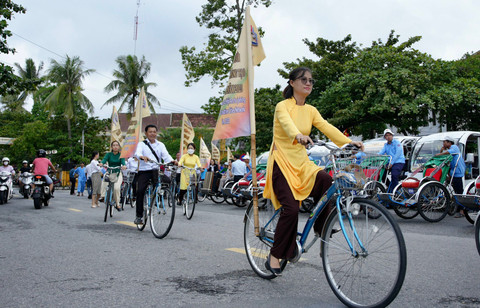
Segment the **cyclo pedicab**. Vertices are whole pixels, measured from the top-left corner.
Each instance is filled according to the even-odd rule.
[[[450,163],[453,159],[453,155],[444,155],[440,156],[433,156],[422,166],[416,170],[408,177],[397,185],[394,189],[392,193],[378,193],[379,201],[388,207],[392,207],[397,215],[405,219],[411,219],[415,217],[419,214],[428,222],[439,222],[448,214],[453,215],[455,210],[451,203],[451,198],[453,194],[453,188],[451,184],[452,179],[446,181],[450,170]],[[423,170],[423,177],[420,179],[414,176]]]

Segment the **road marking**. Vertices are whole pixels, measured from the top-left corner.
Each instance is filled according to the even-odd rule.
[[[136,227],[136,224],[133,223],[128,221],[116,221],[116,223],[117,223],[125,225],[132,227]]]
[[[69,210],[76,212],[82,212],[84,211],[72,208],[69,208]]]
[[[262,258],[266,259],[268,255],[269,251],[262,250],[258,249],[252,248],[252,255],[255,257]],[[245,249],[243,248],[227,248],[226,250],[242,254],[246,254]],[[308,259],[301,257],[299,261],[307,261]]]

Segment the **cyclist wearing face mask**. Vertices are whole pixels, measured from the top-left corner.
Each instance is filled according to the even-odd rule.
[[[182,156],[179,162],[179,166],[183,166],[189,168],[201,167],[200,159],[195,153],[196,148],[194,143],[189,143],[187,147],[187,153]],[[186,169],[183,169],[181,174],[180,189],[178,204],[181,205],[189,183],[190,170]],[[202,170],[203,172],[203,167]]]

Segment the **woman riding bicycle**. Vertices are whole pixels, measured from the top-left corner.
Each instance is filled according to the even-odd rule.
[[[120,152],[121,147],[119,141],[113,141],[111,144],[112,151],[107,153],[99,165],[102,166],[106,164],[110,167],[117,167],[121,166],[121,169],[126,169],[125,160],[124,158],[120,158],[121,153]],[[109,172],[117,174],[118,178],[114,185],[114,192],[113,196],[116,204],[115,208],[119,211],[121,211],[121,207],[119,206],[120,194],[121,185],[123,180],[122,175],[119,169],[113,169]],[[104,200],[104,198],[107,188],[108,184],[103,180],[102,187],[101,197],[100,201]]]
[[[200,167],[201,165],[199,157],[195,153],[196,148],[194,143],[189,143],[187,147],[187,154],[184,154],[181,158],[178,165],[190,168]],[[177,205],[181,205],[185,194],[190,183],[190,173],[191,171],[187,169],[183,169],[181,174],[180,185],[180,190],[179,197]],[[203,172],[203,167],[202,170]]]
[[[267,269],[277,276],[281,274],[279,259],[293,259],[295,255],[299,206],[303,200],[312,195],[315,205],[332,183],[332,178],[325,172],[309,160],[305,147],[309,143],[314,144],[310,136],[312,125],[316,127],[337,145],[342,146],[349,143],[360,147],[363,143],[351,141],[336,128],[324,120],[316,108],[305,103],[306,97],[311,93],[314,82],[311,70],[307,68],[302,67],[292,70],[289,76],[288,86],[283,91],[284,101],[279,102],[276,106],[274,117],[274,133],[267,166],[267,179],[263,197],[271,199],[275,209],[282,207],[282,209],[275,233],[273,246],[265,264]],[[314,225],[315,232],[321,235],[321,229],[331,209],[330,205],[325,208]]]

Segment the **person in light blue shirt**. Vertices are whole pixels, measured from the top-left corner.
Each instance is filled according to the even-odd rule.
[[[465,173],[466,166],[463,158],[459,148],[455,143],[455,141],[451,136],[446,136],[443,141],[443,146],[439,153],[434,156],[448,155],[452,155],[454,157],[450,163],[450,169],[449,174],[452,179],[451,183],[454,190],[456,194],[463,194],[463,177]],[[459,210],[461,211],[454,217],[463,217],[463,210]]]
[[[77,168],[74,173],[77,174],[78,174],[78,179],[77,196],[83,196],[84,191],[85,189],[85,185],[87,180],[86,175],[86,169],[83,162],[82,164],[81,162],[80,167]]]
[[[384,129],[384,137],[387,141],[382,149],[378,154],[383,155],[387,155],[391,156],[391,160],[387,168],[391,170],[391,181],[388,190],[390,194],[398,184],[400,174],[405,164],[405,158],[402,144],[397,140],[393,140],[394,134],[390,129]]]

